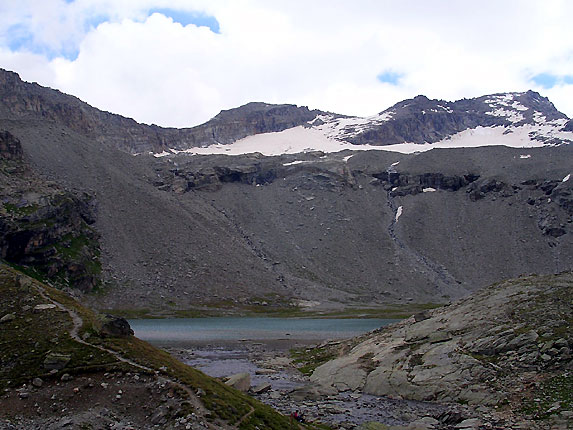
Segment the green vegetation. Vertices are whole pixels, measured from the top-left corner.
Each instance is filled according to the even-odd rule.
[[[339,345],[334,345],[330,344],[324,346],[313,348],[299,348],[291,349],[290,353],[294,363],[300,372],[306,375],[310,375],[317,367],[339,356]]]
[[[553,415],[566,410],[570,411],[573,407],[573,375],[569,372],[554,376],[543,382],[531,392],[531,397],[524,404],[522,408],[523,412],[531,416],[535,419],[546,419]]]
[[[4,203],[4,209],[9,213],[19,216],[25,216],[30,215],[38,210],[38,205],[34,204],[23,206],[19,206],[14,204],[8,203]]]
[[[68,315],[56,308],[34,311],[34,306],[47,303],[30,283],[21,281],[24,277],[6,266],[0,266],[0,307],[3,315],[14,314],[15,318],[11,321],[3,323],[0,335],[0,361],[2,365],[0,372],[0,388],[19,385],[35,377],[48,377],[48,372],[44,367],[44,360],[48,351],[70,357],[70,361],[66,367],[66,372],[72,373],[117,367],[117,361],[113,356],[98,349],[77,343],[70,336],[71,321]],[[52,294],[67,297],[59,291],[46,287]],[[83,330],[94,330],[88,322]]]
[[[188,390],[205,393],[199,398],[211,413],[206,418],[214,421],[223,420],[243,430],[270,429],[290,429],[289,418],[280,414],[270,407],[179,361],[166,352],[132,336],[126,337],[100,337],[100,317],[61,291],[38,283],[5,265],[0,264],[0,307],[3,311],[0,318],[7,314],[14,314],[14,319],[3,322],[0,334],[0,389],[18,386],[36,377],[47,379],[60,377],[63,372],[74,374],[88,374],[96,372],[129,371],[146,372],[139,368],[118,360],[115,355],[98,347],[118,352],[122,356],[163,376],[178,384],[177,390],[183,398],[188,397]],[[78,314],[84,322],[78,334],[94,346],[82,344],[71,337],[73,322],[70,313],[56,307],[39,310],[34,310],[35,305],[56,302]],[[53,375],[43,366],[48,353],[70,358],[64,369]],[[317,427],[307,424],[308,429],[327,429],[327,427]],[[42,292],[52,301],[43,299]]]
[[[390,304],[374,308],[347,308],[339,310],[316,310],[284,304],[255,305],[251,304],[239,305],[230,301],[218,301],[200,307],[189,309],[181,309],[117,308],[112,308],[101,310],[104,312],[135,319],[152,318],[195,318],[229,316],[271,317],[280,318],[359,318],[400,319],[407,318],[421,311],[436,308],[443,305],[433,303],[417,304]]]

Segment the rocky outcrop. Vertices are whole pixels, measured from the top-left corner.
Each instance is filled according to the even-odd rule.
[[[180,194],[190,191],[216,191],[226,184],[239,184],[257,186],[269,185],[278,179],[297,174],[302,171],[309,172],[312,176],[312,181],[325,188],[336,189],[346,186],[356,186],[354,176],[347,166],[336,159],[328,159],[323,152],[305,154],[307,160],[302,163],[285,162],[284,157],[265,157],[259,154],[255,154],[233,157],[218,156],[210,157],[203,157],[202,161],[184,157],[178,158],[174,165],[167,164],[161,161],[155,163],[155,171],[158,177],[152,181],[155,186],[164,191],[168,190]]]
[[[181,149],[218,144],[229,144],[245,137],[261,133],[277,132],[304,124],[316,117],[319,111],[311,111],[306,106],[300,107],[286,104],[276,105],[259,102],[252,102],[237,108],[222,111],[212,119],[205,123],[196,127],[174,131],[169,144],[171,148]]]
[[[458,191],[460,188],[465,187],[477,180],[480,176],[470,173],[463,175],[445,175],[441,173],[426,173],[418,175],[414,175],[406,173],[398,173],[394,169],[372,174],[372,176],[380,181],[390,192],[392,196],[400,196],[413,195],[425,192],[432,192],[437,190]],[[371,184],[376,184],[376,182],[371,182]]]
[[[539,277],[533,276],[497,284],[480,291],[469,298],[430,312],[430,318],[412,318],[366,336],[348,353],[317,368],[311,378],[316,383],[343,390],[360,390],[366,393],[420,400],[431,400],[488,405],[500,405],[511,400],[513,410],[517,409],[517,404],[527,404],[537,392],[527,392],[529,386],[542,387],[545,381],[568,377],[571,384],[569,373],[573,368],[572,362],[573,335],[568,329],[573,321],[573,313],[570,305],[573,274],[569,272],[558,275]],[[559,413],[559,407],[552,412]]]
[[[0,159],[5,160],[12,160],[21,161],[23,156],[22,148],[21,144],[10,132],[6,131],[0,131]]]
[[[91,290],[98,284],[101,270],[99,259],[98,233],[90,226],[95,223],[96,209],[94,199],[87,194],[72,193],[62,189],[53,183],[47,182],[33,174],[27,164],[23,160],[21,142],[8,132],[0,132],[0,186],[0,258],[14,264],[28,267],[38,271],[49,279],[87,291]]]

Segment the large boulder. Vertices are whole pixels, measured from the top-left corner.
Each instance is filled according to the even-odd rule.
[[[67,354],[58,353],[54,352],[50,352],[45,357],[43,365],[46,370],[60,370],[66,367],[66,365],[70,362],[71,356]]]
[[[251,379],[249,373],[241,373],[230,376],[225,383],[230,386],[242,392],[246,392],[250,389],[251,385]]]
[[[105,337],[127,337],[133,335],[134,333],[130,326],[128,322],[125,318],[113,316],[108,314],[104,318],[100,331],[100,334]]]

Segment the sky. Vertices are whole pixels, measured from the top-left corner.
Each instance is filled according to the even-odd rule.
[[[449,101],[500,92],[534,90],[549,98],[560,111],[573,118],[573,1],[563,0],[345,0],[0,0],[0,68],[18,72],[21,78],[71,94],[100,109],[127,116],[143,123],[185,128],[205,122],[219,112],[253,101],[291,103],[348,115],[369,116],[382,111],[400,101],[420,94]]]

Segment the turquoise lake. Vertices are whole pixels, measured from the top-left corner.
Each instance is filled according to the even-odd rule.
[[[239,341],[267,341],[289,340],[318,341],[347,338],[359,335],[397,321],[393,319],[333,319],[277,318],[235,317],[223,317],[219,318],[148,319],[128,320],[137,337],[155,344],[184,343],[226,342]]]

